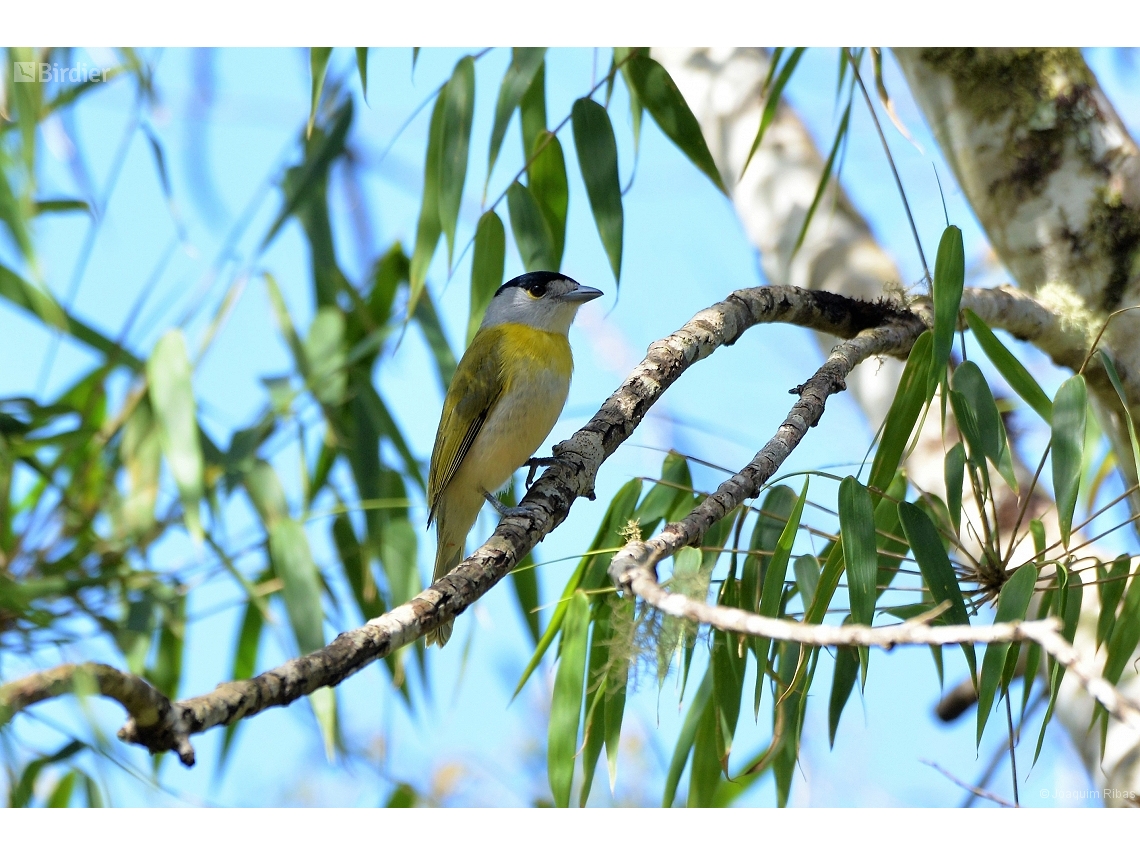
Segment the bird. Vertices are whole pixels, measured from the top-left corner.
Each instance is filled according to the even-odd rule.
[[[446,575],[462,561],[467,536],[486,500],[502,514],[510,512],[494,496],[529,459],[552,430],[566,402],[574,365],[567,334],[580,306],[604,293],[556,272],[534,270],[502,284],[489,303],[481,324],[460,360],[446,394],[430,462],[427,495],[429,508],[428,525],[436,523],[437,547],[433,583]],[[452,634],[453,619],[428,632],[426,644],[444,646]]]

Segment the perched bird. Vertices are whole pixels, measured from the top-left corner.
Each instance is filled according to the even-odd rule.
[[[437,525],[437,552],[433,581],[440,579],[462,561],[466,538],[486,500],[502,513],[506,510],[493,496],[534,453],[555,425],[567,398],[573,367],[567,332],[581,304],[603,295],[601,291],[582,285],[556,272],[531,272],[518,277],[500,287],[488,305],[482,324],[460,360],[447,393],[431,457],[427,496],[430,509],[428,523]],[[427,635],[427,643],[443,646],[452,634],[451,620]]]

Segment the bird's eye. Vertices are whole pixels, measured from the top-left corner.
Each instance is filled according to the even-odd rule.
[[[536,299],[543,297],[546,293],[547,289],[546,285],[542,283],[537,283],[528,287],[527,291],[530,296]]]

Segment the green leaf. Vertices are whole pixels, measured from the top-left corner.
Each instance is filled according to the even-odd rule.
[[[781,68],[768,92],[757,133],[741,172],[742,177],[755,153],[760,146],[765,132],[775,117],[783,91],[802,54],[807,49],[800,47],[794,49],[788,59]],[[779,56],[774,53],[771,60],[769,76],[775,71]]]
[[[1125,417],[1125,422],[1128,430],[1133,457],[1133,464],[1136,472],[1140,474],[1140,447],[1135,426],[1128,403],[1124,388],[1113,361],[1103,349],[1099,351],[1100,360],[1121,402]]]
[[[1107,644],[1107,656],[1103,673],[1104,678],[1114,684],[1118,682],[1124,672],[1125,667],[1136,655],[1136,649],[1140,639],[1140,573],[1134,575],[1125,595],[1117,618]]]
[[[38,199],[33,203],[36,216],[52,213],[67,213],[80,212],[88,214],[92,213],[90,204],[84,200],[76,199],[60,198],[56,199]]]
[[[157,343],[147,363],[147,372],[150,399],[159,428],[160,444],[181,497],[185,524],[194,541],[201,542],[203,534],[199,513],[199,505],[204,494],[203,479],[204,467],[191,379],[192,370],[181,330],[169,330]]]
[[[882,436],[873,461],[868,484],[870,488],[882,491],[887,489],[895,475],[912,433],[924,406],[930,398],[928,393],[933,336],[929,330],[919,336],[912,348],[883,426]]]
[[[739,718],[745,669],[747,662],[742,636],[714,629],[711,657],[714,686],[715,750],[724,774],[728,776],[728,763]],[[722,585],[717,604],[728,607],[738,607],[739,584],[731,575]]]
[[[579,588],[592,590],[601,584],[616,549],[626,543],[621,533],[632,516],[640,496],[641,484],[640,479],[631,479],[615,495],[590,546],[587,554],[580,561],[567,583],[543,635],[523,672],[513,696],[517,696],[551,644],[560,631],[574,592]]]
[[[690,783],[687,799],[687,807],[707,807],[711,806],[722,771],[718,758],[716,738],[717,728],[717,717],[715,703],[705,704],[694,735],[692,762],[690,766]]]
[[[967,309],[964,314],[967,323],[983,351],[1013,390],[1047,422],[1051,422],[1053,405],[1033,376],[1005,346],[982,320],[971,310]]]
[[[587,191],[596,225],[616,280],[620,283],[623,235],[623,213],[618,168],[616,141],[607,111],[599,104],[587,98],[575,100],[571,113],[573,132],[579,165]]]
[[[345,397],[347,377],[345,371],[346,352],[345,343],[345,314],[337,307],[325,306],[319,309],[310,326],[304,347],[308,372],[306,382],[316,398],[324,405],[334,405],[341,402]]]
[[[34,286],[0,263],[0,297],[35,317],[46,325],[68,335],[100,352],[112,362],[122,364],[134,371],[142,371],[145,363],[120,344],[108,338],[91,327],[77,320],[61,307],[51,294]]]
[[[937,254],[932,289],[933,306],[934,310],[933,347],[931,367],[931,384],[937,384],[942,380],[952,348],[954,335],[957,329],[959,309],[964,286],[965,264],[961,229],[955,226],[947,226],[942,235]]]
[[[363,96],[367,104],[367,64],[369,47],[356,47],[355,52],[358,72],[361,83]]]
[[[327,72],[327,68],[332,51],[332,47],[312,47],[310,52],[311,101],[310,114],[306,129],[306,137],[311,136],[321,95]]]
[[[805,554],[796,558],[793,564],[793,569],[798,589],[805,609],[812,602],[819,579],[820,571],[820,564],[815,555]]]
[[[9,791],[9,807],[28,807],[34,794],[35,783],[41,771],[48,766],[65,761],[88,746],[77,740],[72,740],[61,749],[50,756],[42,756],[28,763],[17,782]]]
[[[1083,596],[1083,589],[1079,575],[1070,573],[1064,565],[1055,564],[1058,581],[1057,593],[1053,600],[1053,613],[1062,618],[1062,637],[1071,643],[1074,639],[1080,613]],[[1050,667],[1049,678],[1049,699],[1038,737],[1033,760],[1034,765],[1040,755],[1046,730],[1052,718],[1061,683],[1066,668],[1049,656]]]
[[[445,335],[434,303],[429,292],[425,288],[414,310],[413,318],[419,326],[426,340],[434,360],[442,389],[446,390],[449,386],[457,366],[457,362]],[[401,455],[409,462],[409,471],[418,473],[418,466],[410,463],[412,456],[401,451]],[[395,423],[391,422],[393,435],[398,436],[399,432],[395,427]],[[398,444],[402,444],[404,440],[394,440]]]
[[[72,796],[78,773],[76,769],[72,769],[58,781],[52,793],[47,800],[46,807],[51,808],[66,808],[70,806]]]
[[[875,508],[875,523],[879,556],[878,580],[876,586],[876,598],[881,597],[891,585],[895,576],[908,549],[898,515],[898,502],[906,497],[907,481],[904,473],[900,471],[892,481],[885,495]]]
[[[403,808],[403,809],[415,807],[418,801],[418,796],[414,788],[410,785],[406,783],[401,783],[395,789],[384,806],[387,808]]]
[[[285,197],[280,211],[262,241],[261,248],[267,247],[290,216],[299,211],[327,178],[329,170],[334,160],[344,154],[346,138],[354,116],[353,101],[349,99],[330,117],[327,131],[306,144],[304,160],[300,166],[289,171],[291,176],[284,184]]]
[[[483,214],[479,221],[475,236],[471,278],[470,307],[466,340],[469,345],[482,321],[483,315],[493,296],[503,282],[505,259],[505,233],[501,218],[491,209]]]
[[[835,737],[842,713],[849,698],[858,676],[860,668],[860,658],[856,649],[849,647],[837,647],[835,653],[835,661],[832,686],[829,699],[828,723],[829,731],[829,744],[833,749]]]
[[[783,484],[767,490],[756,522],[753,528],[748,548],[749,552],[742,565],[740,602],[742,608],[751,611],[758,610],[761,591],[761,582],[784,528],[792,513],[798,498],[794,490]]]
[[[540,64],[529,86],[521,99],[519,107],[520,113],[520,129],[522,137],[522,149],[524,155],[533,151],[535,142],[538,135],[547,128],[545,93],[545,64]]]
[[[269,531],[269,549],[274,572],[283,584],[283,595],[287,611],[301,655],[321,648],[324,644],[320,575],[312,559],[309,544],[303,528],[299,522],[289,517],[277,521]]]
[[[579,724],[581,719],[589,621],[589,597],[581,591],[575,591],[567,612],[563,634],[561,657],[554,685],[548,739],[548,776],[555,805],[562,808],[569,805],[575,759],[578,747]]]
[[[965,450],[962,443],[958,442],[947,452],[944,462],[944,475],[947,495],[946,502],[955,533],[960,532],[963,487],[964,481],[964,470],[966,459]]]
[[[511,117],[531,85],[543,64],[546,48],[542,47],[512,48],[512,60],[500,86],[490,141],[487,174],[487,181],[489,182]]]
[[[456,64],[453,75],[440,96],[444,101],[439,152],[439,201],[438,205],[440,225],[447,238],[449,269],[453,256],[455,233],[465,180],[474,110],[475,90],[474,59],[466,55]]]
[[[698,727],[710,705],[713,687],[713,675],[710,667],[705,673],[698,687],[682,725],[666,776],[662,801],[662,807],[671,807],[676,797],[676,791],[694,744]]]
[[[802,245],[815,212],[821,199],[829,184],[835,161],[841,145],[847,133],[852,104],[850,99],[841,120],[831,149],[820,178],[815,194],[806,214],[792,251],[792,258]]]
[[[973,460],[979,460],[984,457],[997,464],[1002,456],[1004,435],[1000,415],[990,387],[977,365],[969,361],[963,361],[954,371],[951,380],[951,390],[957,394],[951,400],[962,427]],[[959,401],[969,407],[967,412],[959,412]]]
[[[916,505],[902,501],[899,505],[899,518],[918,565],[935,604],[949,602],[949,607],[936,621],[948,624],[966,624],[970,623],[956,575],[932,521],[927,514]],[[976,660],[972,644],[963,642],[962,647],[970,667],[970,672],[972,679],[977,671]]]
[[[579,800],[579,807],[585,807],[590,793],[597,764],[605,740],[604,711],[608,686],[608,666],[612,633],[610,621],[611,611],[606,598],[595,600],[587,668],[583,747],[581,752],[582,760],[583,780]]]
[[[528,272],[540,270],[556,271],[554,240],[548,224],[530,190],[516,181],[508,190],[507,197],[512,230],[524,267]]]
[[[383,597],[377,588],[370,564],[361,547],[348,515],[338,515],[334,520],[332,530],[333,538],[344,572],[364,620],[368,621],[385,613],[388,609]]]
[[[533,157],[528,170],[528,187],[549,227],[553,242],[553,270],[560,269],[565,243],[569,190],[563,150],[557,137],[547,131],[541,131],[535,139]]]
[[[810,479],[805,477],[804,486],[782,531],[773,553],[771,561],[765,570],[757,613],[767,617],[777,617],[780,611],[788,565],[791,553],[798,531],[808,491]],[[757,687],[753,704],[758,710],[760,700],[763,672],[766,667],[772,640],[759,637],[753,641],[758,670]]]
[[[308,697],[309,702],[320,730],[327,760],[331,763],[335,761],[335,750],[337,739],[338,722],[335,690],[330,686],[323,686],[313,691]]]
[[[425,287],[427,273],[442,231],[442,222],[439,207],[441,186],[440,179],[440,164],[443,145],[442,141],[446,88],[436,98],[431,118],[425,159],[423,192],[415,245],[409,268],[409,296],[407,314],[410,318]]]
[[[702,133],[699,122],[693,114],[680,91],[666,70],[658,63],[643,53],[638,53],[625,66],[628,70],[628,80],[632,83],[639,99],[664,133],[713,183],[724,195],[728,194]]]
[[[613,64],[620,66],[623,79],[625,80],[629,96],[629,101],[634,148],[635,154],[639,150],[641,126],[644,111],[644,107],[631,80],[627,57],[634,53],[648,50],[645,48],[614,47],[612,60]]]
[[[1038,577],[1038,571],[1034,563],[1026,563],[1011,575],[1002,586],[998,597],[995,624],[1008,623],[1025,619]],[[1006,661],[1011,645],[1007,642],[987,645],[979,681],[977,713],[977,744],[979,745],[1001,679],[1006,667]]]
[[[1053,401],[1052,436],[1052,461],[1053,483],[1063,545],[1067,550],[1079,489],[1084,449],[1087,397],[1084,376],[1076,375],[1063,382]]]
[[[28,198],[17,198],[8,180],[6,169],[0,169],[0,222],[7,227],[10,237],[24,259],[30,260],[35,253],[29,228],[29,221],[35,212]]]
[[[878,559],[873,505],[869,494],[864,486],[851,476],[846,476],[839,486],[839,518],[842,537],[841,541],[847,573],[852,617],[857,624],[871,625],[874,614]]]
[[[1130,558],[1126,554],[1120,556],[1109,566],[1098,560],[1096,567],[1100,605],[1096,634],[1096,643],[1098,648],[1109,637],[1116,622],[1116,610],[1125,589],[1130,568]]]
[[[606,696],[604,702],[604,724],[609,782],[612,795],[616,784],[617,764],[629,673],[629,662],[618,663],[614,662],[607,675],[608,683]],[[628,623],[633,621],[634,603],[630,600],[610,598],[611,607],[614,613],[623,613],[620,618]],[[617,655],[613,650],[610,655]]]

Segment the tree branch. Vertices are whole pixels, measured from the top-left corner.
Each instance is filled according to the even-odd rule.
[[[106,678],[95,683],[99,692],[123,702],[131,716],[118,735],[125,741],[142,745],[155,752],[175,749],[186,766],[195,762],[187,736],[256,714],[270,707],[286,705],[324,686],[333,686],[375,661],[412,642],[463,611],[509,573],[526,553],[565,519],[574,500],[580,496],[594,498],[594,480],[601,464],[632,434],[650,408],[683,372],[722,345],[731,345],[752,325],[779,321],[847,338],[889,321],[910,333],[895,338],[882,352],[905,356],[924,322],[903,305],[887,301],[870,302],[786,286],[742,289],[697,315],[675,333],[650,345],[647,355],[584,428],[554,448],[558,463],[545,472],[521,501],[518,513],[503,518],[487,542],[444,578],[404,604],[360,627],[343,633],[324,648],[288,662],[248,680],[225,683],[207,694],[173,703],[138,678],[103,665],[95,666]],[[0,688],[0,722],[29,705],[70,690],[70,683],[43,672]],[[133,685],[140,682],[150,693],[132,693],[129,707],[114,675]],[[16,686],[42,684],[54,690],[23,691]]]
[[[834,626],[766,617],[737,608],[714,605],[666,590],[659,584],[655,566],[685,546],[699,543],[710,527],[738,507],[747,498],[754,498],[822,415],[828,396],[845,388],[845,379],[858,363],[873,355],[908,350],[922,328],[892,320],[880,327],[863,331],[853,338],[836,346],[822,367],[798,391],[799,398],[782,425],[746,467],[725,481],[682,520],[672,523],[649,541],[632,540],[614,556],[608,572],[620,590],[640,598],[660,612],[730,632],[813,646],[848,646],[892,648],[897,645],[940,645],[1034,641],[1072,673],[1084,688],[1116,718],[1140,731],[1140,708],[1091,670],[1058,631],[1056,621],[1011,622],[984,626],[959,625],[933,626],[921,620],[875,628],[863,625]]]
[[[448,575],[402,605],[356,629],[342,633],[327,646],[247,680],[226,683],[201,696],[173,703],[139,678],[102,664],[66,665],[0,687],[0,724],[31,704],[72,691],[77,672],[91,676],[94,690],[123,704],[131,716],[118,734],[124,741],[145,746],[153,752],[175,750],[187,766],[195,762],[188,736],[256,714],[270,707],[286,705],[325,686],[334,686],[369,664],[410,643],[469,607],[514,568],[519,560],[565,519],[574,500],[581,496],[593,498],[595,478],[602,463],[632,434],[650,408],[683,372],[722,345],[732,345],[750,326],[781,321],[847,339],[838,345],[815,376],[798,390],[799,400],[777,435],[745,470],[725,483],[685,520],[666,531],[673,550],[700,537],[712,523],[758,490],[822,414],[826,397],[845,388],[845,379],[857,363],[872,355],[904,356],[929,322],[929,308],[919,305],[913,310],[887,300],[871,302],[787,286],[741,289],[695,316],[677,332],[652,344],[645,358],[585,426],[555,448],[556,462],[529,490],[516,513],[503,518],[488,541]],[[810,635],[824,644],[956,643],[962,628],[907,625],[910,629],[852,627],[850,637]],[[779,621],[780,627],[763,623],[759,634],[824,633],[837,630]],[[999,326],[1002,319],[986,309],[993,301],[984,291],[965,294],[963,305],[978,305],[981,316]],[[1025,623],[1008,635],[986,636],[987,628],[972,628],[977,641],[1029,638]],[[635,592],[667,611],[676,600],[662,599],[649,586]],[[683,610],[705,605],[690,602],[676,605]],[[768,620],[741,612],[747,619]]]

